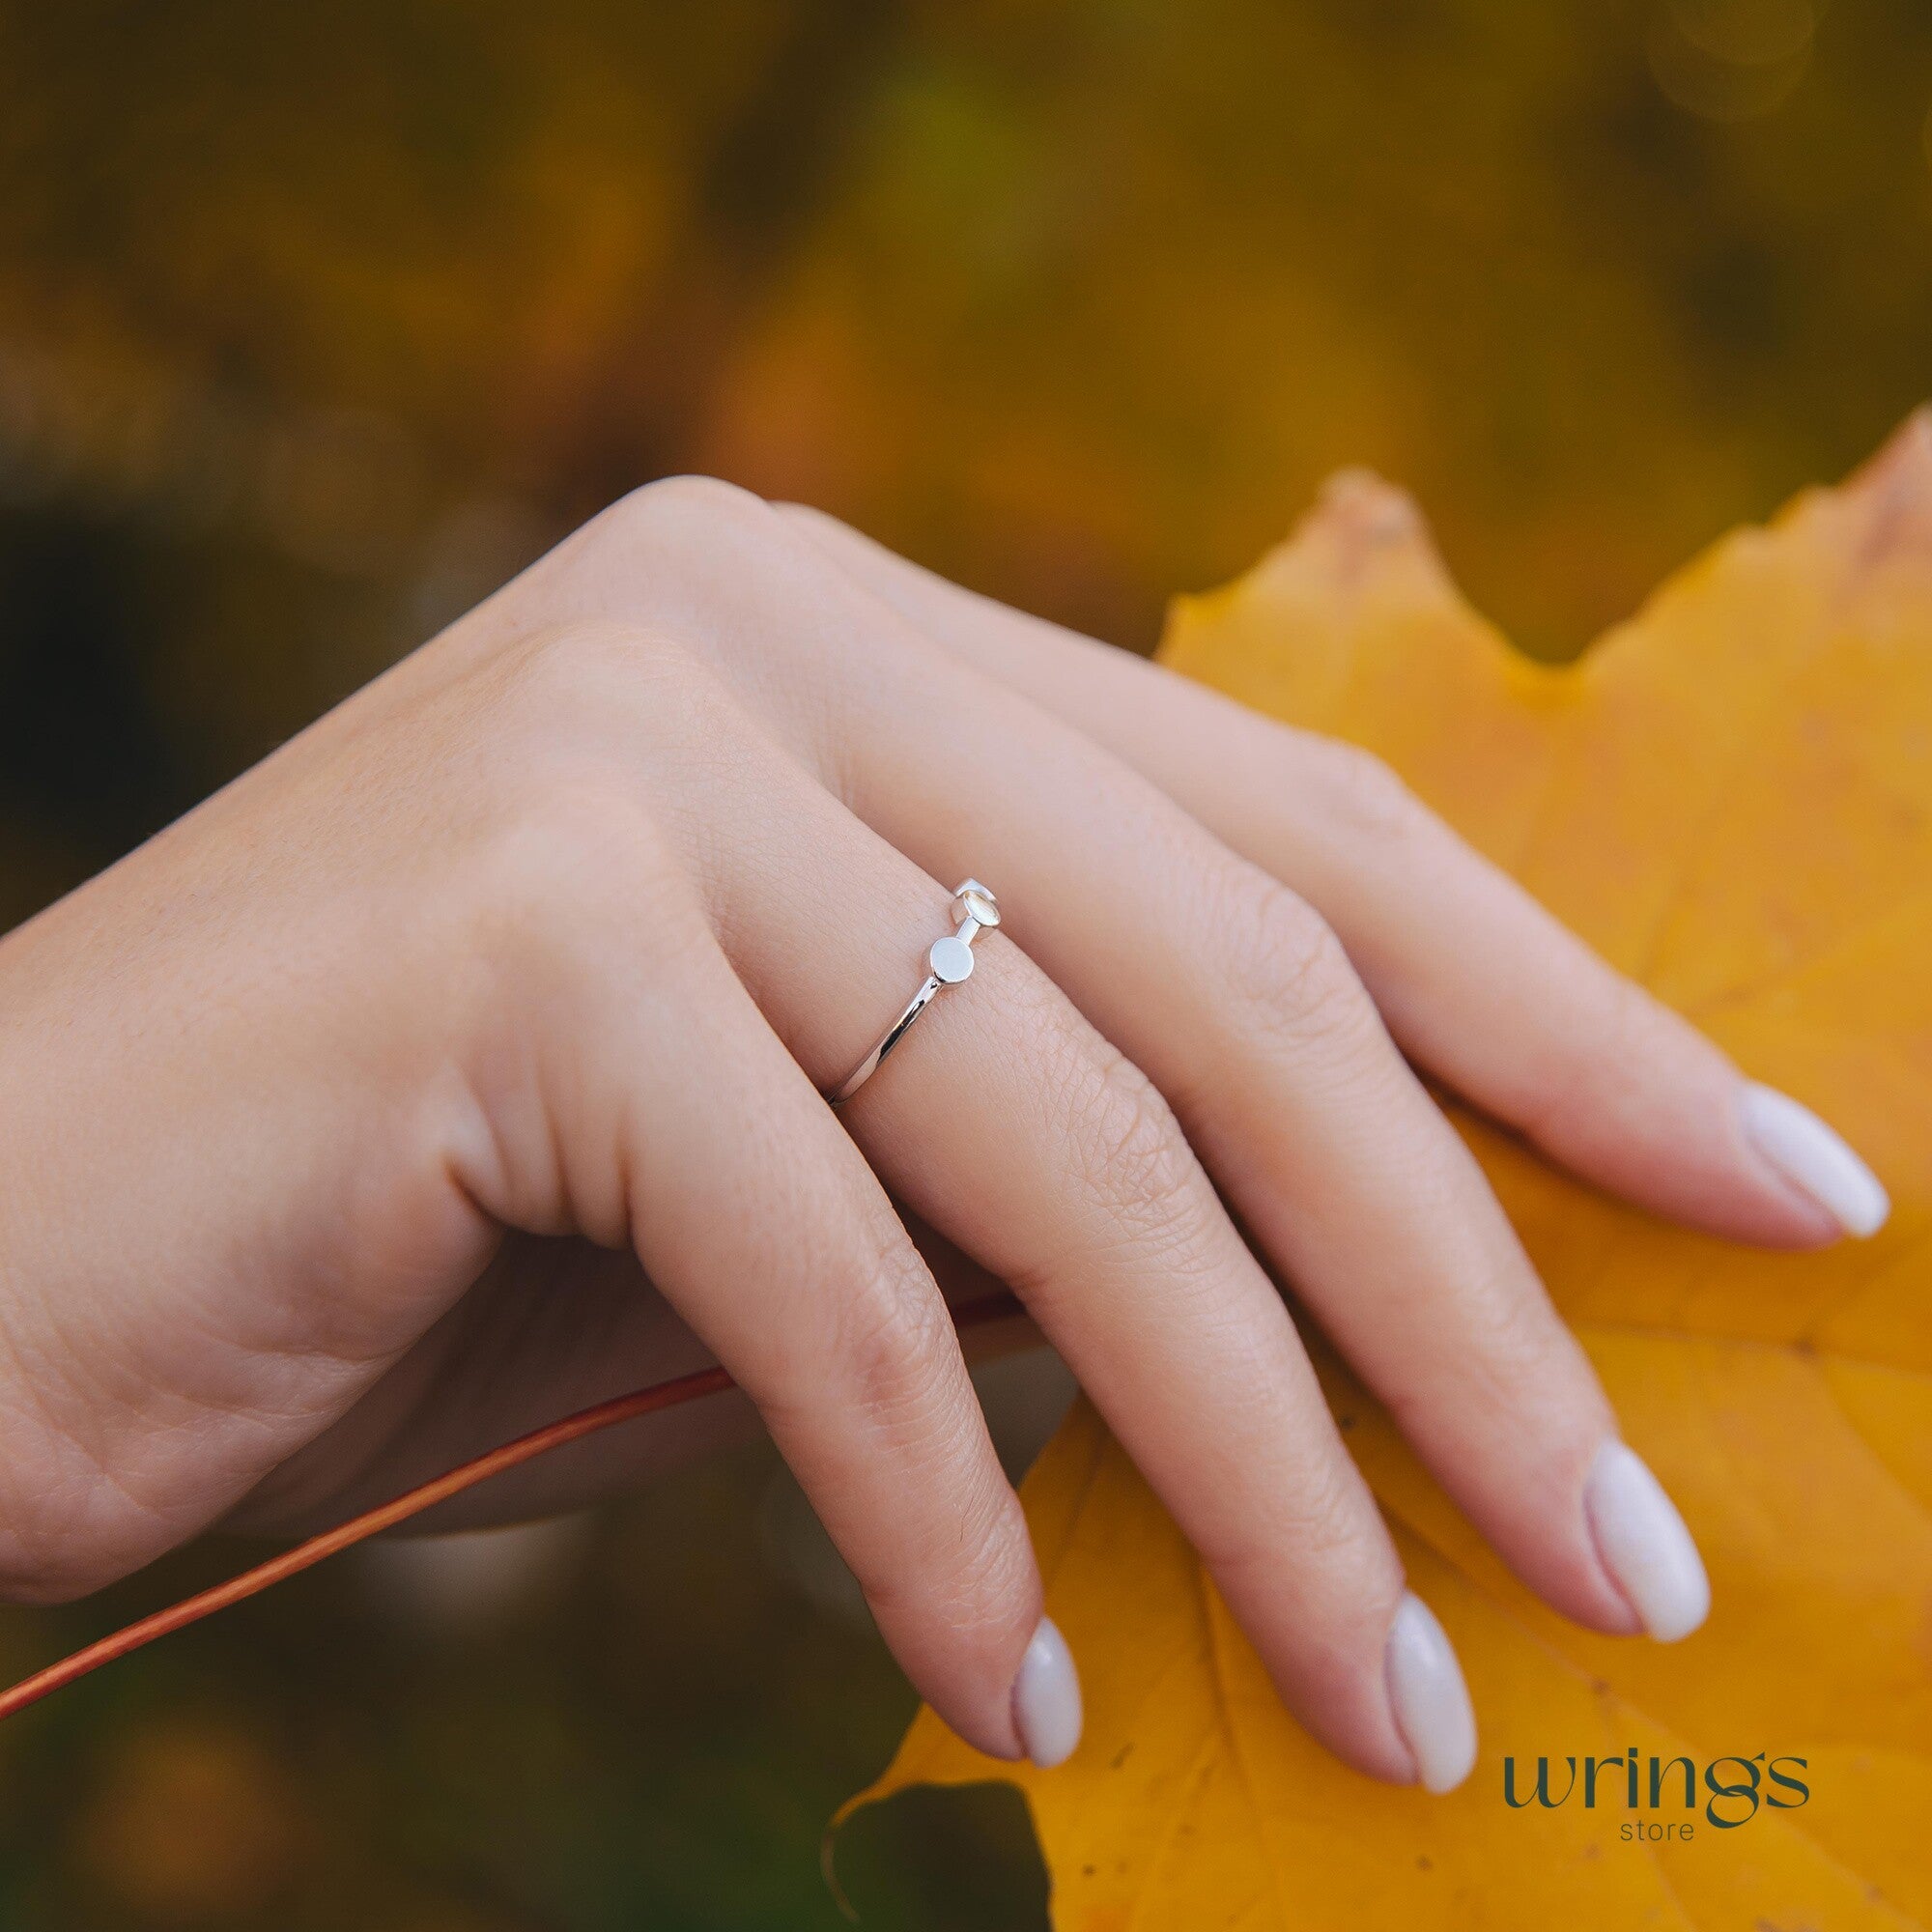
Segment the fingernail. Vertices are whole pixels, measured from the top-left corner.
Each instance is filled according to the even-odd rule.
[[[1890,1205],[1884,1185],[1845,1141],[1812,1111],[1780,1092],[1757,1083],[1746,1083],[1739,1105],[1746,1133],[1758,1151],[1777,1172],[1833,1216],[1844,1231],[1859,1237],[1873,1236],[1888,1218]]]
[[[1082,1697],[1076,1666],[1064,1638],[1052,1620],[1043,1617],[1030,1641],[1012,1688],[1012,1710],[1014,1724],[1028,1758],[1039,1768],[1052,1768],[1067,1760],[1079,1743],[1083,1722]]]
[[[1385,1648],[1386,1683],[1397,1724],[1416,1763],[1420,1784],[1432,1793],[1447,1792],[1463,1782],[1474,1765],[1476,1731],[1471,1703],[1454,1648],[1434,1613],[1412,1593],[1406,1593],[1392,1621]]]
[[[1601,1447],[1584,1489],[1585,1511],[1602,1561],[1654,1639],[1669,1643],[1690,1634],[1704,1622],[1710,1607],[1710,1584],[1696,1546],[1673,1502],[1644,1462],[1623,1442],[1612,1440]]]

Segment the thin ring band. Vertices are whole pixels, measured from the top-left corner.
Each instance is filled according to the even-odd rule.
[[[1001,923],[995,894],[971,877],[956,888],[952,898],[960,913],[954,931],[936,940],[928,952],[928,975],[906,1007],[846,1080],[825,1097],[836,1107],[850,1099],[886,1059],[942,987],[961,983],[972,974],[975,958],[973,943],[981,929],[995,928]]]

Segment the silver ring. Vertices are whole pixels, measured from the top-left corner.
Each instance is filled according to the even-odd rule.
[[[835,1108],[846,1102],[877,1069],[943,986],[958,984],[970,977],[975,960],[972,945],[980,930],[998,927],[1001,922],[994,893],[971,877],[954,890],[953,902],[959,911],[955,930],[934,941],[927,955],[928,975],[910,1002],[848,1078],[826,1097]]]

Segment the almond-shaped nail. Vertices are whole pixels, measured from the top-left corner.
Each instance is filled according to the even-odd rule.
[[[1776,1172],[1831,1214],[1846,1233],[1862,1238],[1875,1234],[1889,1217],[1890,1204],[1885,1187],[1845,1140],[1810,1110],[1780,1092],[1757,1083],[1745,1083],[1739,1103],[1745,1133],[1758,1152]]]
[[[1051,1619],[1042,1618],[1030,1641],[1012,1688],[1012,1712],[1015,1728],[1028,1758],[1039,1768],[1053,1768],[1069,1758],[1080,1741],[1083,1723],[1082,1696],[1076,1667],[1065,1639]]]
[[[1385,1680],[1396,1723],[1415,1761],[1421,1785],[1432,1793],[1444,1793],[1462,1783],[1472,1769],[1476,1750],[1476,1730],[1472,1707],[1456,1653],[1438,1620],[1423,1602],[1410,1592],[1405,1596],[1391,1623],[1385,1650]]]
[[[1585,1511],[1602,1561],[1654,1639],[1672,1642],[1690,1634],[1704,1622],[1710,1606],[1710,1585],[1699,1552],[1679,1512],[1646,1463],[1623,1442],[1612,1440],[1601,1447],[1584,1488]]]

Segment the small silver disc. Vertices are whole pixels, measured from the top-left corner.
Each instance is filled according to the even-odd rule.
[[[973,970],[975,957],[972,948],[956,936],[949,934],[938,939],[931,946],[928,956],[930,972],[944,983],[955,985],[969,978]]]

